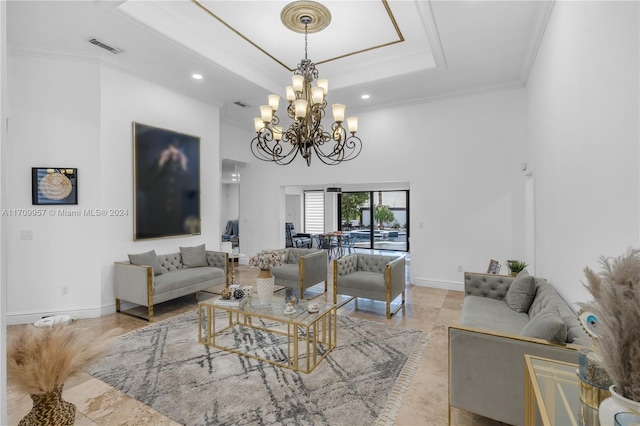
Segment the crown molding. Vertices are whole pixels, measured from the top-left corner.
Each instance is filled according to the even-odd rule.
[[[423,28],[429,41],[432,56],[436,65],[436,69],[443,69],[447,68],[447,64],[446,59],[439,35],[431,6],[431,1],[415,1],[417,10],[423,24]]]
[[[9,45],[7,51],[9,56],[35,57],[37,58],[61,60],[75,62],[79,62],[93,64],[100,64],[104,61],[101,57],[94,55],[90,55],[83,52],[58,51],[35,48],[17,47]]]
[[[530,73],[535,63],[538,51],[554,6],[555,4],[555,0],[548,0],[538,2],[538,12],[530,34],[528,46],[521,66],[520,77],[522,84],[526,87]]]

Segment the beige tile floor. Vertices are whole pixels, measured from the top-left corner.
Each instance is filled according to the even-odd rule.
[[[458,322],[463,298],[463,292],[408,286],[406,307],[389,320],[384,316],[384,303],[359,299],[358,310],[354,310],[354,302],[350,302],[339,309],[340,314],[421,330],[432,333],[426,350],[404,399],[396,420],[395,425],[448,425],[448,404],[447,325]],[[101,381],[83,372],[65,383],[63,397],[77,406],[76,425],[177,425],[177,423],[138,401],[132,399]],[[113,314],[101,318],[81,319],[84,325],[93,327],[98,334],[117,327],[126,332],[148,325],[146,321],[122,314]],[[9,381],[8,388],[8,415],[9,425],[17,425],[21,418],[27,414],[32,407],[29,395],[19,392]],[[155,319],[159,321],[196,308],[196,297],[189,296],[155,306]],[[452,409],[451,417],[453,425],[500,425],[500,423],[460,410]],[[236,268],[236,283],[243,285],[253,285],[258,271],[242,265]],[[316,300],[332,300],[331,287],[327,293]],[[23,326],[9,326],[8,331],[9,336]],[[202,300],[210,296],[207,292],[197,295]]]

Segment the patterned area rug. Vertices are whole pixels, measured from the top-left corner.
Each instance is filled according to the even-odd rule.
[[[261,425],[270,424],[323,425],[355,425],[392,424],[403,397],[427,344],[430,334],[370,321],[338,316],[337,347],[308,375],[202,345],[197,342],[198,320],[196,310],[121,336],[111,352],[87,369],[89,373],[182,424],[189,425]],[[259,331],[242,329],[235,332],[237,339],[265,341]]]

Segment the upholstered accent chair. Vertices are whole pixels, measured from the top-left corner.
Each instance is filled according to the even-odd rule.
[[[222,235],[222,242],[231,242],[233,248],[238,247],[239,243],[239,220],[228,220],[225,229],[224,233]]]
[[[312,248],[312,238],[310,234],[297,233],[294,228],[293,223],[286,223],[285,226],[286,247],[303,248]]]
[[[355,298],[356,306],[358,297],[386,302],[386,315],[388,319],[405,305],[405,260],[403,256],[398,257],[359,253],[354,253],[334,260],[334,304],[337,303],[337,294],[352,296]],[[402,294],[401,303],[392,313],[391,309],[391,302]]]
[[[324,281],[324,292],[327,292],[327,285],[328,263],[327,254],[324,250],[320,250],[304,248],[287,248],[280,251],[284,260],[283,264],[272,268],[271,273],[275,278],[274,283],[278,286],[285,286],[294,290],[299,290],[300,299],[304,299],[306,289]]]

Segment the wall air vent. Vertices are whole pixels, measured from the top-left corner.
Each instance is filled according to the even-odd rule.
[[[123,50],[119,48],[110,46],[100,41],[95,38],[93,38],[89,40],[89,42],[106,50],[114,54],[118,54],[123,52]]]
[[[337,187],[328,187],[327,189],[326,187],[326,192],[329,193],[342,193],[341,188]]]

